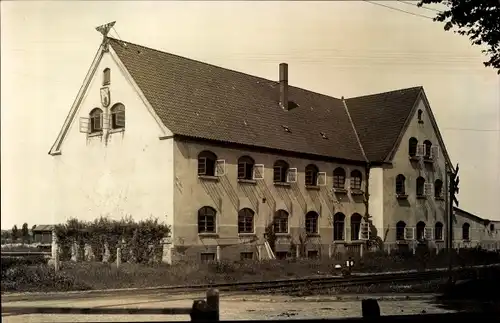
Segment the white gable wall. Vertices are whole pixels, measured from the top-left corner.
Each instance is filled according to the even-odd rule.
[[[408,227],[415,228],[418,222],[423,221],[427,227],[433,228],[438,221],[446,225],[445,208],[445,201],[435,199],[433,195],[425,199],[416,199],[416,181],[419,176],[423,176],[427,183],[433,183],[437,179],[443,180],[443,192],[446,193],[446,182],[445,159],[443,153],[443,148],[439,143],[437,132],[431,121],[430,112],[422,98],[418,99],[416,112],[412,117],[393,158],[392,165],[384,170],[384,226],[390,230],[386,241],[394,241],[396,233],[395,227],[398,221],[404,221]],[[426,140],[430,140],[433,145],[439,145],[440,149],[439,156],[436,162],[432,165],[409,161],[409,140],[412,136],[418,139],[418,143],[421,144]],[[408,200],[397,200],[395,190],[395,181],[398,174],[403,174],[406,178],[406,193],[408,196]],[[418,110],[422,110],[422,117],[423,123],[418,123]]]
[[[53,156],[55,196],[53,219],[41,222],[62,223],[72,216],[84,220],[92,220],[102,215],[107,215],[115,219],[119,219],[126,215],[132,215],[137,221],[152,216],[171,224],[173,217],[173,139],[159,140],[164,133],[129,80],[126,73],[122,72],[111,54],[105,52],[103,57],[61,146],[61,155]],[[100,90],[102,83],[102,71],[107,67],[111,69],[111,82],[110,86],[111,100],[110,107],[117,102],[124,104],[126,109],[126,126],[124,132],[111,133],[107,145],[102,137],[87,137],[86,133],[81,133],[79,123],[80,117],[88,117],[89,112],[96,107],[103,109],[100,102]]]

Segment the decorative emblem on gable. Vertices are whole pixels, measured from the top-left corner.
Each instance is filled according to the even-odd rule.
[[[101,88],[100,92],[101,98],[101,103],[104,108],[105,108],[109,107],[110,103],[110,91],[108,87],[103,87],[105,88]]]

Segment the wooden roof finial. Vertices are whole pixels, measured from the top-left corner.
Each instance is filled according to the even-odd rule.
[[[114,25],[115,25],[116,21],[114,21],[109,23],[96,27],[96,30],[102,34],[104,38],[107,38],[107,36],[109,32]]]

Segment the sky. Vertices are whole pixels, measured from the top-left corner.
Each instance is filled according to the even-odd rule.
[[[111,36],[150,47],[266,78],[278,80],[278,63],[289,63],[289,84],[336,97],[348,97],[423,85],[452,161],[460,164],[460,207],[484,218],[500,220],[498,204],[500,191],[500,78],[493,69],[485,68],[482,63],[485,59],[479,47],[472,46],[466,37],[444,31],[442,24],[421,16],[433,17],[436,12],[405,3],[394,1],[372,3],[367,1],[293,2],[241,2],[107,1],[1,1],[1,229],[7,229],[30,220],[29,225],[51,223],[51,186],[51,158],[48,153],[76,96],[101,41],[101,36],[94,28],[111,21],[117,21]],[[410,12],[405,13],[384,6]]]

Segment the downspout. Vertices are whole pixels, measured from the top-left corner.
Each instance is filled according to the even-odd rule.
[[[365,165],[365,186],[364,199],[363,201],[365,205],[365,212],[364,219],[365,223],[369,223],[368,224],[369,235],[366,244],[367,250],[371,245],[371,226],[369,221],[370,217],[369,210],[369,186],[370,172],[371,164],[368,160]]]

